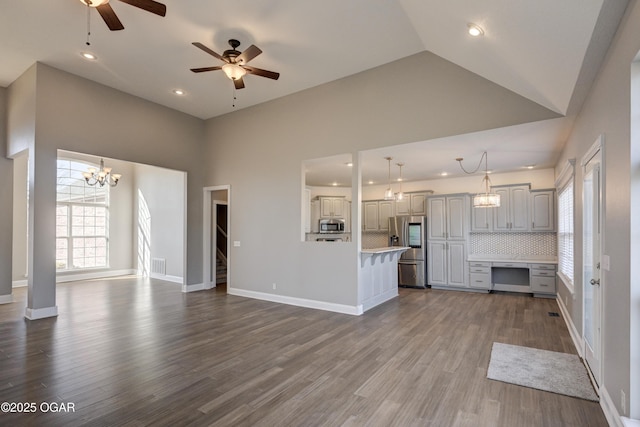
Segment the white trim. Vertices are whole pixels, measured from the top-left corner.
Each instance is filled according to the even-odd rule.
[[[640,420],[632,419],[625,417],[621,417],[621,420],[624,426],[627,427],[640,427]]]
[[[7,294],[9,295],[0,295],[0,304],[4,304],[13,303],[13,295],[11,294]]]
[[[211,224],[213,219],[211,206],[213,201],[212,196],[212,192],[217,191],[227,191],[227,199],[226,203],[228,207],[227,218],[227,286],[231,286],[231,259],[232,255],[230,246],[231,216],[230,212],[231,206],[231,185],[221,185],[219,186],[203,187],[203,262],[202,277],[204,289],[212,289],[216,287],[215,276],[209,280],[209,276],[212,270],[212,255],[213,251],[211,238],[212,232]]]
[[[36,320],[45,318],[54,317],[58,316],[58,310],[56,305],[52,307],[41,308],[37,309],[25,308],[25,317],[30,320]]]
[[[561,188],[566,186],[570,180],[574,177],[575,173],[575,165],[576,159],[572,158],[568,159],[563,168],[559,174],[557,179],[555,181],[555,185],[556,189],[560,190]]]
[[[153,273],[150,273],[149,277],[155,279],[171,282],[179,284],[183,284],[185,282],[184,281],[183,277],[169,275],[165,275]]]
[[[608,422],[609,426],[616,427],[624,427],[623,422],[612,400],[610,395],[607,390],[605,386],[601,386],[599,391],[600,399],[600,405]]]
[[[581,160],[581,166],[584,168],[589,162],[599,151],[603,149],[604,145],[604,134],[600,134],[596,139],[592,145],[587,151],[584,155]],[[605,159],[601,158],[601,163],[603,163]]]
[[[120,276],[135,275],[139,272],[135,269],[125,269],[121,270],[114,270],[86,273],[63,275],[56,275],[56,283],[63,283],[75,281],[98,279],[110,278]]]
[[[365,312],[385,302],[397,297],[399,295],[397,286],[387,291],[363,302],[362,307],[364,312]]]
[[[204,283],[199,283],[197,284],[190,284],[192,285],[183,284],[182,287],[181,291],[184,293],[188,293],[198,291],[210,289],[206,287]]]
[[[28,286],[28,280],[24,279],[25,280],[16,280],[12,282],[12,288],[17,288],[24,287]]]
[[[559,295],[557,295],[556,300],[569,331],[571,337],[575,347],[578,354],[582,359],[583,356],[583,350],[584,346],[583,339],[580,334],[577,330],[567,309]]]
[[[352,315],[361,315],[364,311],[362,305],[353,306],[306,299],[266,293],[235,288],[227,286],[227,294],[262,300],[290,305],[301,307],[316,309]]]

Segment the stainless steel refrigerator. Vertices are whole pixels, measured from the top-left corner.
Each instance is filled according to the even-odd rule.
[[[398,216],[389,218],[389,246],[403,246],[411,248],[402,254],[398,264],[398,286],[416,287],[423,288],[427,287],[427,280],[426,267],[427,263],[426,252],[426,233],[427,217],[423,216]]]

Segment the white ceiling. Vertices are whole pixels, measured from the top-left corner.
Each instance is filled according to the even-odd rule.
[[[621,13],[600,13],[603,8],[618,8],[627,0],[482,0],[325,0],[319,1],[251,0],[162,0],[167,7],[166,17],[160,17],[116,0],[111,0],[112,7],[126,28],[122,31],[110,32],[95,9],[90,11],[91,46],[86,46],[87,8],[78,0],[0,0],[0,86],[8,86],[34,63],[38,61],[203,119],[232,112],[233,84],[219,71],[195,74],[189,68],[220,65],[219,61],[190,44],[197,40],[221,54],[228,47],[227,40],[234,37],[241,41],[240,51],[254,43],[264,51],[249,65],[282,73],[278,81],[250,75],[245,78],[246,88],[236,92],[236,110],[312,87],[427,50],[461,66],[561,114],[567,114],[575,100],[585,95],[594,72],[585,67],[598,68]],[[563,142],[560,138],[566,126],[552,122],[526,132],[537,132],[536,150],[525,149],[511,154],[511,170],[519,162],[552,165]],[[497,169],[501,163],[492,150],[507,150],[508,146],[487,140],[483,145],[492,149],[491,167]],[[481,24],[486,34],[474,39],[465,32],[469,22]],[[517,145],[528,145],[521,129],[507,136],[520,140]],[[79,53],[89,50],[99,57],[95,62],[85,61]],[[449,141],[449,148],[464,143],[465,137]],[[404,152],[386,153],[379,154],[417,158]],[[176,88],[183,89],[187,95],[180,97],[171,93]],[[502,137],[511,131],[506,130],[490,137]]]

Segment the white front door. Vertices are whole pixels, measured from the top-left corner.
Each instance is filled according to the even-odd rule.
[[[585,359],[595,381],[600,384],[601,366],[601,305],[602,301],[601,282],[601,223],[602,203],[601,150],[599,149],[583,162],[584,169],[583,192],[583,335],[585,346]]]

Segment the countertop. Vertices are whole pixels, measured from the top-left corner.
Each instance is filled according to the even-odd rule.
[[[467,261],[472,262],[472,261],[483,262],[509,262],[530,263],[553,264],[557,264],[557,257],[541,255],[506,255],[484,254],[474,254],[468,256]]]
[[[362,248],[361,253],[368,254],[376,254],[389,252],[400,251],[404,251],[410,248],[408,247],[404,247],[394,246],[392,247],[383,247],[379,248],[363,249]]]

